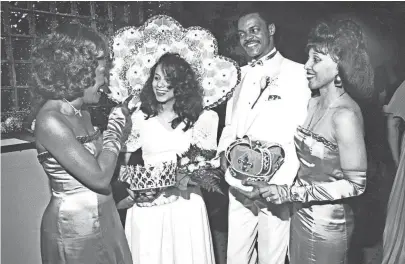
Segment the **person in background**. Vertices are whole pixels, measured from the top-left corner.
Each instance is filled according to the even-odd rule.
[[[119,105],[112,110],[109,116],[107,127],[103,135],[92,124],[89,112],[85,110],[85,105],[98,103],[100,96],[99,90],[106,81],[106,61],[108,57],[108,48],[104,37],[87,27],[75,23],[59,25],[56,31],[39,40],[35,45],[32,52],[32,74],[35,94],[42,99],[43,104],[36,115],[35,134],[38,158],[50,180],[52,197],[43,215],[41,227],[41,255],[43,264],[81,263],[130,264],[132,260],[129,248],[111,191],[110,182],[116,165],[125,126],[130,113],[126,104]]]
[[[225,179],[230,185],[229,201],[228,238],[227,264],[249,264],[258,263],[279,264],[284,263],[286,256],[289,239],[290,218],[289,207],[284,205],[261,208],[252,199],[257,192],[244,191],[241,181],[232,176],[225,157],[225,152],[229,145],[239,138],[248,136],[254,140],[261,140],[267,142],[280,144],[286,153],[284,163],[271,180],[270,183],[291,185],[296,175],[299,165],[293,141],[296,127],[304,122],[310,93],[303,66],[282,56],[275,46],[275,39],[276,27],[266,15],[257,10],[246,10],[238,19],[238,32],[240,44],[252,61],[242,68],[242,79],[240,84],[235,90],[233,97],[227,102],[225,126],[220,139],[217,152],[221,160],[222,168],[225,172]],[[258,252],[254,245],[258,242]]]
[[[388,141],[397,170],[395,178],[389,199],[385,226],[383,238],[383,259],[382,264],[405,263],[405,231],[404,227],[405,219],[405,134],[403,130],[405,119],[405,82],[404,80],[394,94],[391,100],[384,110],[387,115],[387,130]]]
[[[304,125],[298,128],[295,137],[295,144],[300,162],[297,178],[292,186],[272,184],[246,183],[257,187],[261,196],[271,203],[277,204],[292,203],[295,209],[291,221],[290,264],[323,263],[347,263],[349,247],[354,226],[354,215],[348,198],[361,195],[366,187],[366,177],[367,163],[362,113],[354,98],[359,99],[371,98],[373,91],[373,71],[366,49],[361,28],[351,20],[332,20],[318,23],[311,31],[307,46],[309,57],[305,65],[310,89],[319,89],[321,96],[310,99],[308,110],[308,116]]]

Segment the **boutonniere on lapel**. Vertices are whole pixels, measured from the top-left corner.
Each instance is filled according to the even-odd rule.
[[[251,108],[253,109],[253,108],[256,104],[265,90],[268,88],[270,88],[277,85],[276,82],[278,78],[279,77],[272,78],[268,76],[263,76],[260,81],[260,86],[261,90],[259,95],[256,100],[253,104]]]

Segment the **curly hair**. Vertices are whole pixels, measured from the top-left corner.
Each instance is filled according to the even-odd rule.
[[[354,98],[362,100],[372,98],[374,91],[374,72],[367,53],[362,30],[358,24],[349,19],[341,20],[321,21],[311,30],[306,48],[307,52],[312,48],[316,51],[325,54],[329,54],[338,65],[338,73],[342,81],[342,85],[346,92]]]
[[[174,112],[179,116],[172,121],[172,129],[176,128],[181,122],[185,122],[186,126],[183,130],[186,131],[193,126],[198,119],[203,110],[203,91],[198,81],[195,73],[189,64],[177,54],[171,53],[165,53],[151,69],[150,75],[140,95],[141,107],[147,116],[147,118],[156,116],[162,108],[161,104],[157,100],[153,91],[152,84],[157,66],[160,65],[171,88],[174,89],[174,95],[175,101],[173,107]]]
[[[63,24],[56,28],[55,32],[45,36],[39,40],[32,50],[31,57],[32,62],[31,66],[32,70],[33,97],[42,97],[44,101],[51,99],[62,99],[73,100],[84,95],[83,91],[94,84],[95,70],[98,65],[98,61],[101,57],[108,56],[108,46],[104,36],[83,25],[74,23]]]

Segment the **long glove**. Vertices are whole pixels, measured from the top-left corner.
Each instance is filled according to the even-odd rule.
[[[121,149],[121,144],[126,130],[126,126],[130,123],[130,117],[133,111],[137,110],[137,107],[131,110],[128,107],[129,102],[134,98],[134,95],[130,95],[123,103],[113,108],[110,113],[106,131],[104,131],[103,136],[103,150],[110,151],[114,153],[118,156]]]
[[[121,149],[121,145],[125,127],[128,119],[127,115],[127,111],[123,107],[119,106],[112,109],[112,110],[109,116],[107,127],[103,134],[103,150],[107,150],[113,152],[118,156]]]

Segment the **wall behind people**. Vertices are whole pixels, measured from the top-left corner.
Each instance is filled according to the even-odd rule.
[[[23,263],[38,264],[42,263],[40,253],[40,228],[42,215],[50,199],[50,193],[48,179],[37,159],[37,151],[34,149],[10,152],[1,154],[1,236],[2,242],[1,249],[1,263],[8,264],[16,264]],[[5,139],[1,139],[3,144]]]

